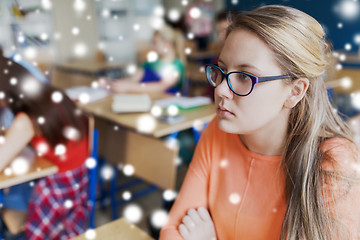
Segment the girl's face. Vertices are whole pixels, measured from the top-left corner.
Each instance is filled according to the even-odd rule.
[[[233,93],[228,86],[225,78],[220,85],[215,88],[215,103],[217,107],[217,112],[219,127],[226,132],[240,134],[251,134],[259,132],[270,134],[277,129],[282,128],[287,125],[290,109],[285,107],[284,103],[291,94],[291,87],[280,80],[269,81],[256,84],[252,92],[247,96],[238,96]],[[259,77],[283,75],[284,74],[274,59],[274,54],[270,48],[255,34],[245,30],[237,30],[230,33],[225,41],[224,46],[220,54],[218,62],[219,67],[226,73],[233,71],[239,71],[249,73]]]
[[[171,45],[169,41],[167,41],[160,36],[159,34],[155,34],[153,37],[153,43],[155,51],[159,54],[162,55],[170,50],[171,50]]]

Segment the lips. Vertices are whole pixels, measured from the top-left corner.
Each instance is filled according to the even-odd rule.
[[[222,106],[219,105],[217,109],[218,114],[221,115],[226,116],[231,115],[235,115],[234,113],[230,111],[226,108]]]

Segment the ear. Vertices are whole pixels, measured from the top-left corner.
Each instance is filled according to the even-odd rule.
[[[306,78],[299,78],[291,83],[291,90],[288,97],[285,102],[284,105],[284,107],[291,109],[291,108],[295,107],[297,103],[301,101],[305,95],[307,90],[309,86],[309,80]]]

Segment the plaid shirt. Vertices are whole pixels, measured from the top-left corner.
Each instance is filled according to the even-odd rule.
[[[39,180],[35,186],[34,191],[29,204],[29,213],[25,229],[25,234],[29,240],[63,240],[72,238],[84,232],[88,227],[88,218],[90,209],[90,205],[88,201],[88,180],[87,167],[84,165],[76,169],[52,175]]]

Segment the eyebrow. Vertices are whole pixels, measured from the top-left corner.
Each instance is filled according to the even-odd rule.
[[[260,69],[259,69],[253,65],[249,64],[240,64],[235,67],[238,69],[245,68],[249,68],[253,69],[257,72],[259,73],[261,72]],[[225,65],[227,65],[220,59],[218,59],[218,63],[220,62]]]

